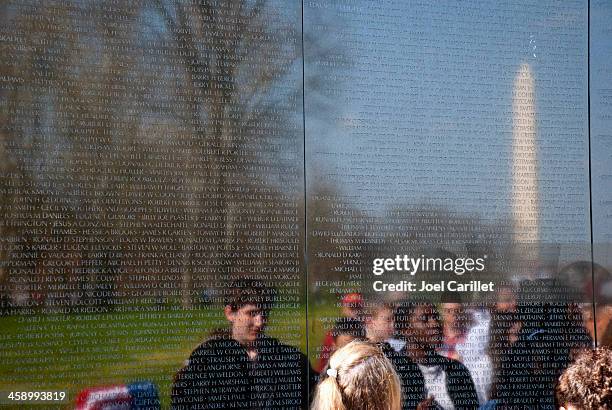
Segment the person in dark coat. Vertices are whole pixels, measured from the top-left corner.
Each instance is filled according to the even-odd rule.
[[[517,340],[510,348],[507,354],[502,356],[499,365],[498,381],[495,396],[500,405],[510,408],[526,408],[555,409],[554,396],[554,388],[558,378],[571,361],[574,354],[580,350],[592,346],[592,341],[580,318],[576,318],[571,304],[561,301],[558,295],[569,294],[563,284],[551,279],[539,279],[532,281],[524,281],[521,285],[517,307],[517,314],[522,326]]]
[[[273,302],[273,292],[255,281],[246,280],[233,284],[229,292],[224,311],[225,316],[231,325],[227,331],[219,332],[198,346],[192,353],[187,364],[175,377],[171,395],[173,409],[303,409],[308,407],[310,393],[316,383],[316,374],[311,368],[307,357],[298,350],[264,334],[267,314]]]
[[[428,408],[445,409],[477,409],[479,405],[478,398],[472,378],[466,367],[458,361],[444,357],[435,351],[442,345],[442,327],[440,317],[435,306],[429,303],[406,303],[398,308],[396,319],[399,331],[406,338],[406,344],[399,354],[400,360],[397,356],[393,360],[401,379],[404,396],[404,409]]]

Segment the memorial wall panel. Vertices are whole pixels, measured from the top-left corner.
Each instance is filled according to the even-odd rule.
[[[569,350],[591,343],[584,325],[593,331],[592,315],[586,317],[593,301],[592,282],[586,273],[574,273],[591,257],[588,102],[588,6],[586,1],[550,2],[407,2],[391,0],[379,2],[309,1],[304,4],[304,43],[305,78],[315,74],[327,79],[305,87],[305,125],[309,314],[318,319],[310,328],[309,353],[323,371],[339,335],[387,343],[401,354],[415,360],[415,311],[441,324],[440,340],[431,340],[421,348],[463,362],[471,374],[479,405],[493,398],[509,405],[551,405],[555,373],[567,364]],[[536,356],[546,348],[557,356],[548,356],[548,370],[537,375],[529,370],[516,370],[516,361],[537,367]],[[410,409],[427,397],[422,391],[412,390],[404,402]],[[329,54],[323,55],[309,43],[323,31]],[[535,345],[531,333],[547,335]],[[362,332],[353,331],[355,318],[361,321]],[[555,347],[550,342],[557,336],[561,342]],[[553,323],[554,314],[563,319]]]
[[[200,343],[243,328],[242,306],[256,305],[258,311],[250,313],[246,338],[257,336],[270,352],[284,348],[274,339],[263,339],[264,333],[296,347],[305,345],[303,304],[303,146],[301,90],[301,10],[299,4],[282,2],[216,1],[54,1],[47,4],[22,0],[3,2],[0,34],[2,51],[2,160],[0,228],[2,336],[2,391],[67,391],[68,402],[75,402],[78,391],[85,402],[92,398],[90,389],[111,385],[142,389],[167,408],[172,384],[175,404],[186,408],[193,399],[219,405],[236,399],[266,408],[297,408],[307,368],[294,367],[283,377],[292,384],[280,384],[272,370],[264,369],[252,387],[234,384],[238,370],[214,373],[196,372]],[[227,298],[239,298],[235,312],[223,313]],[[283,365],[270,353],[266,363],[274,369]],[[211,380],[234,387],[205,387]],[[201,395],[194,397],[187,392],[199,386]]]

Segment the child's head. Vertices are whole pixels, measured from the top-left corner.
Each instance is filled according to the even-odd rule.
[[[342,318],[337,320],[334,327],[331,332],[334,339],[335,348],[340,348],[355,340],[363,340],[365,337],[365,330],[362,322],[359,320],[351,318]]]
[[[367,342],[353,341],[335,352],[330,358],[327,368],[322,374],[322,378],[318,385],[312,407],[313,410],[401,410],[401,390],[399,378],[392,364],[378,347]]]
[[[382,342],[392,337],[395,331],[394,324],[394,306],[390,304],[381,303],[367,306],[364,312],[364,319],[367,339],[371,342],[375,343]]]
[[[606,347],[599,347],[595,349],[586,349],[578,355],[574,363],[563,372],[555,389],[555,398],[559,408],[570,410],[595,409],[612,409],[612,350]]]
[[[352,318],[357,318],[361,315],[361,311],[363,306],[363,300],[360,293],[349,293],[343,296],[341,301],[342,311],[342,316]]]

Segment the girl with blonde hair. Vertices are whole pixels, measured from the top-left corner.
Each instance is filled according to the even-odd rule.
[[[311,410],[401,410],[401,390],[399,378],[392,364],[378,347],[367,342],[359,341],[353,341],[335,352],[331,357],[327,366],[321,375],[321,379],[317,387]]]

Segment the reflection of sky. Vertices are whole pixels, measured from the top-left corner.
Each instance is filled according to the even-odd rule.
[[[429,203],[492,220],[508,217],[512,204],[512,106],[515,75],[522,63],[530,64],[535,80],[537,134],[540,186],[540,220],[542,240],[583,241],[589,238],[588,201],[587,86],[586,44],[587,40],[586,1],[553,2],[539,1],[514,6],[484,1],[405,2],[401,1],[357,2],[326,2],[326,9],[305,5],[305,30],[315,27],[310,22],[324,15],[336,15],[335,23],[325,31],[351,62],[351,66],[325,70],[338,78],[333,87],[341,92],[328,92],[335,103],[336,111],[309,111],[309,100],[317,93],[306,89],[307,158],[323,170],[317,182],[327,179],[345,190],[361,208],[379,211],[392,205],[408,206]],[[306,74],[324,67],[315,60],[309,61],[306,43]]]
[[[610,25],[612,18],[612,2],[605,0],[591,1],[590,73],[591,77],[591,130],[593,217],[593,237],[595,243],[607,243],[609,249],[612,242],[612,89],[612,29]],[[609,266],[612,262],[612,248],[604,251],[603,263]]]

